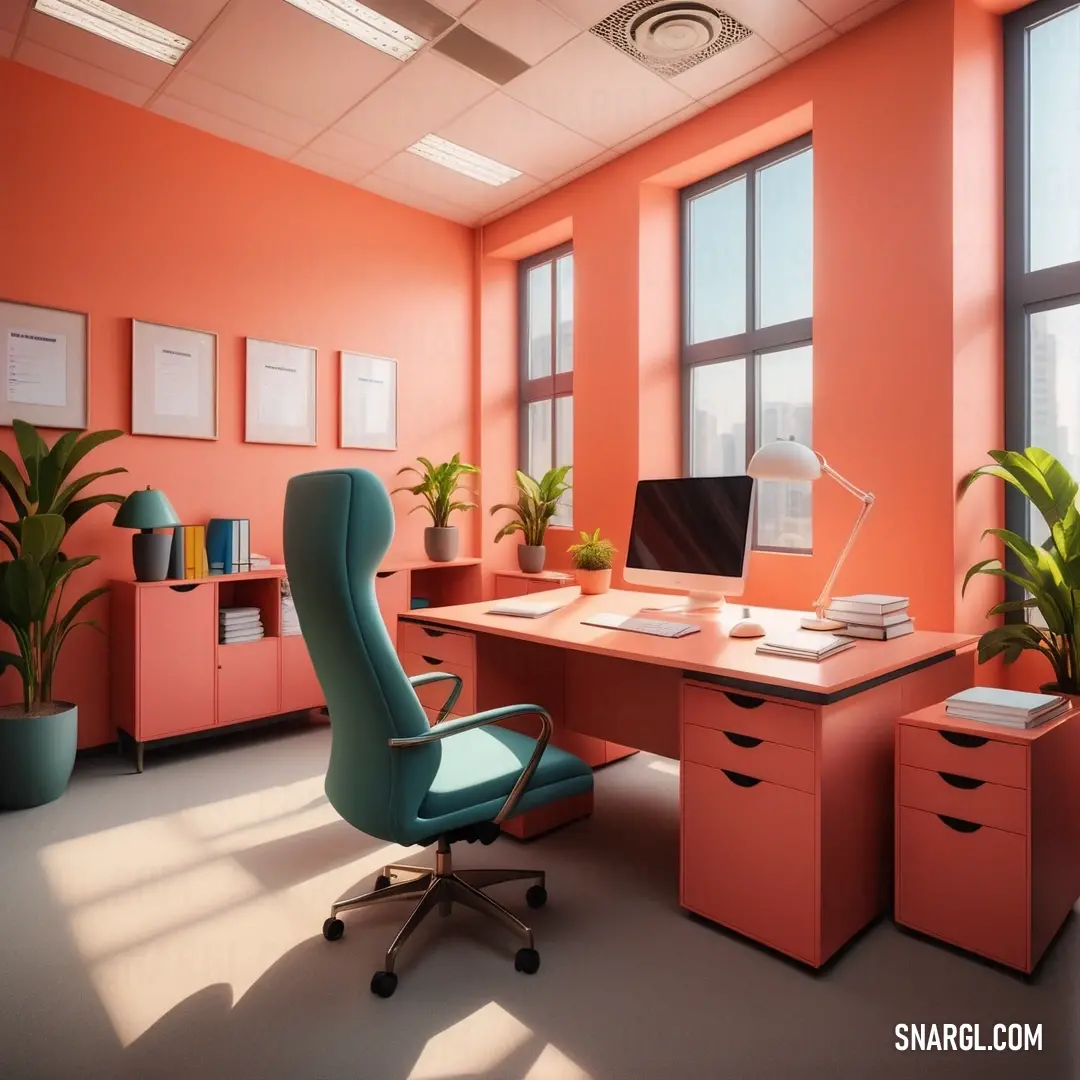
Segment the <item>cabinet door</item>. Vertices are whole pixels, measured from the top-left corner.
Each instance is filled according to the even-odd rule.
[[[138,590],[138,651],[136,740],[147,741],[175,734],[210,728],[215,723],[215,671],[217,640],[217,624],[215,586],[211,582],[177,588],[166,586],[143,587]]]
[[[268,637],[258,641],[223,645],[218,647],[218,724],[224,724],[276,715],[281,712],[279,697],[279,637]]]
[[[527,582],[529,594],[553,590],[566,587],[569,582],[556,581],[550,580],[536,580]]]
[[[507,575],[495,575],[495,599],[505,599],[525,595],[528,591],[528,583],[518,578]]]
[[[320,707],[325,704],[325,698],[308,652],[304,638],[300,635],[291,635],[281,638],[281,712],[285,713]]]
[[[410,573],[406,570],[401,571],[380,572],[376,574],[375,589],[378,606],[395,649],[397,648],[397,614],[408,612],[410,608]]]
[[[682,762],[682,903],[693,911],[800,959],[816,964],[814,795],[701,764]]]

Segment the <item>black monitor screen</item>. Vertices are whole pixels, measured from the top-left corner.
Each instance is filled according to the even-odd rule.
[[[741,579],[749,525],[754,481],[747,475],[638,481],[626,566],[630,568]]]

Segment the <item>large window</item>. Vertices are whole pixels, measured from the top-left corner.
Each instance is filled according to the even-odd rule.
[[[1041,0],[1005,18],[1006,184],[1006,442],[1012,450],[1036,445],[1053,453],[1075,475],[1080,472],[1080,4],[1075,0]],[[1048,538],[1045,524],[1036,512],[1028,516],[1023,496],[1007,487],[1007,523],[1039,544]]]
[[[743,474],[754,451],[766,441],[791,438],[812,446],[813,154],[809,135],[683,190],[683,267],[684,471],[691,476]],[[812,549],[811,495],[809,483],[760,482],[753,545],[759,549],[806,552]]]
[[[572,244],[566,244],[520,262],[521,379],[520,459],[522,470],[538,479],[550,468],[573,464],[573,301],[574,293]],[[573,521],[572,490],[564,497],[551,524],[570,526]]]

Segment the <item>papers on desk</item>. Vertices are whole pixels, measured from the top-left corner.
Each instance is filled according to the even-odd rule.
[[[536,618],[550,613],[559,609],[563,604],[553,603],[510,601],[506,601],[495,604],[492,608],[486,610],[488,614],[504,615],[528,618]]]
[[[953,695],[946,700],[945,710],[947,715],[1020,729],[1035,727],[1059,716],[1070,708],[1070,701],[1063,696],[1004,690],[988,687],[974,687]]]
[[[768,636],[756,649],[757,653],[805,660],[820,661],[854,646],[855,641],[833,634],[809,630],[799,630],[788,633]]]

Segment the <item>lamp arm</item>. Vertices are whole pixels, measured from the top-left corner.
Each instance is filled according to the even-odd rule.
[[[833,478],[838,484],[862,501],[862,507],[846,543],[841,551],[820,595],[814,604],[815,615],[820,619],[824,618],[824,612],[828,606],[831,590],[841,568],[854,544],[857,535],[864,521],[874,504],[874,495],[857,488],[834,470],[819,455],[823,471]]]

